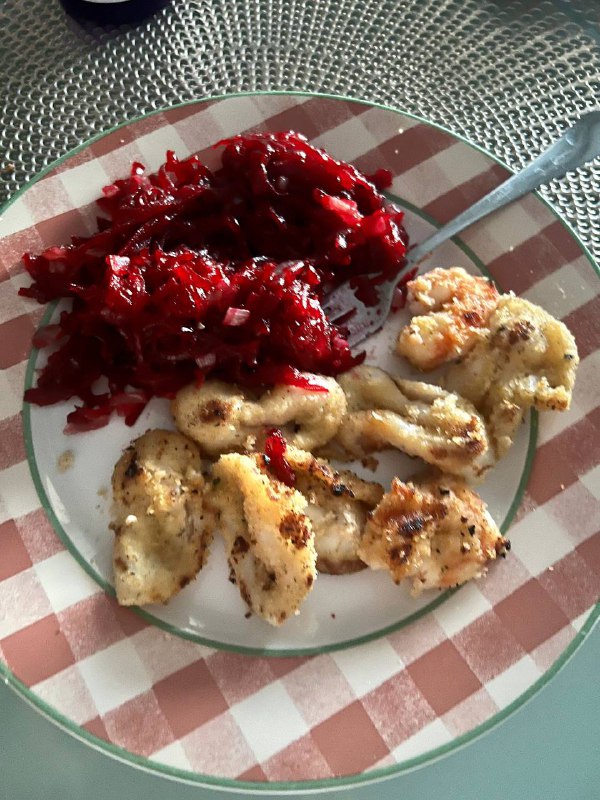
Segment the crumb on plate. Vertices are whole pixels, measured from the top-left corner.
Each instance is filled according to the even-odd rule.
[[[58,458],[57,463],[57,468],[60,473],[64,473],[73,467],[75,457],[73,451],[69,449],[63,452]]]

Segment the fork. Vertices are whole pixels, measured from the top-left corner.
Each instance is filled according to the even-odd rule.
[[[529,193],[548,181],[563,177],[566,172],[576,169],[600,155],[600,110],[586,113],[556,141],[525,167],[442,227],[420,244],[410,249],[407,255],[403,271],[416,266],[437,247],[484,217]],[[326,315],[333,322],[338,321],[348,333],[347,340],[352,348],[382,327],[388,317],[399,278],[397,277],[378,285],[379,301],[376,306],[368,307],[357,299],[349,283],[342,284],[326,297],[323,306]]]

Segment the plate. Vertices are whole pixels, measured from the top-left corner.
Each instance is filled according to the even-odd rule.
[[[249,94],[184,104],[128,123],[80,147],[29,184],[2,213],[1,353],[0,525],[0,668],[14,687],[52,719],[94,745],[135,764],[183,780],[232,789],[292,791],[343,786],[385,778],[446,753],[500,721],[551,677],[592,627],[599,611],[598,456],[595,376],[598,365],[598,279],[590,258],[571,232],[538,197],[531,195],[437,250],[434,263],[482,272],[566,321],[577,338],[582,360],[571,411],[527,420],[512,451],[480,489],[493,514],[512,539],[512,553],[482,580],[455,591],[414,599],[382,573],[366,571],[350,576],[320,576],[300,615],[278,630],[244,614],[245,607],[227,579],[224,553],[218,544],[197,580],[165,607],[134,610],[117,607],[111,587],[108,485],[112,468],[123,446],[148,427],[170,422],[164,402],[154,400],[132,430],[117,420],[101,431],[67,437],[61,433],[68,407],[22,407],[23,386],[31,383],[44,355],[29,349],[33,330],[60,310],[41,308],[16,294],[29,280],[18,260],[24,250],[36,251],[93,229],[95,215],[92,203],[102,186],[125,174],[133,160],[157,169],[169,148],[182,157],[199,150],[210,162],[217,158],[209,146],[221,138],[244,131],[296,129],[327,151],[369,172],[384,166],[395,175],[390,194],[405,209],[408,234],[416,242],[506,178],[508,171],[487,154],[442,129],[407,114],[343,98],[295,94]],[[398,373],[402,368],[389,346],[405,317],[398,313],[367,346],[368,360]],[[409,460],[386,455],[376,473],[383,482],[412,472]],[[58,458],[70,449],[74,467],[61,471]]]

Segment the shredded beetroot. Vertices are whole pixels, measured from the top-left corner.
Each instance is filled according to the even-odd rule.
[[[289,487],[293,487],[296,482],[296,476],[285,456],[287,448],[286,441],[280,429],[272,429],[269,433],[265,441],[264,450],[265,463],[269,470],[276,478]]]
[[[393,296],[391,308],[394,312],[405,308],[407,300],[407,283],[415,277],[417,273],[417,268],[414,268],[404,275],[401,283],[396,288]]]
[[[131,425],[153,395],[171,397],[184,385],[211,375],[246,385],[286,384],[309,386],[301,371],[337,375],[363,360],[352,355],[342,330],[327,321],[320,302],[326,292],[348,279],[364,303],[377,302],[377,284],[401,273],[408,242],[402,223],[402,212],[388,203],[378,190],[390,185],[391,175],[382,169],[369,178],[309,145],[303,136],[290,132],[235,137],[222,143],[222,167],[211,173],[196,155],[180,162],[171,151],[157,173],[147,176],[142,165],[134,162],[130,176],[104,188],[99,205],[98,232],[87,238],[74,237],[70,245],[50,247],[39,255],[24,254],[23,261],[34,282],[19,293],[45,303],[62,298],[72,299],[72,309],[62,312],[59,322],[36,333],[33,344],[55,348],[38,377],[37,386],[27,391],[24,399],[42,406],[77,397],[83,402],[68,417],[68,433],[103,426],[115,410]]]

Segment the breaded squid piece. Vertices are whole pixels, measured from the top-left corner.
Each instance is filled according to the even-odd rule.
[[[451,367],[446,378],[446,387],[471,401],[485,418],[491,443],[498,459],[504,455],[512,444],[515,433],[527,409],[534,407],[540,411],[553,410],[563,411],[569,408],[579,359],[575,339],[565,325],[538,306],[513,295],[503,295],[489,321],[489,327],[484,338],[458,363]]]
[[[416,596],[426,589],[445,589],[457,586],[485,574],[489,562],[510,549],[510,543],[504,539],[488,512],[482,499],[460,480],[443,475],[419,484],[406,483],[394,478],[391,490],[383,499],[367,523],[359,550],[360,557],[373,569],[387,569],[396,584],[406,578],[412,578],[412,594]]]
[[[201,459],[197,446],[181,434],[163,430],[150,430],[137,439],[126,449],[114,468],[112,479],[113,499],[113,520],[110,526],[115,534],[113,557],[115,585],[118,603],[122,605],[142,605],[150,603],[164,603],[175,595],[194,578],[204,563],[213,534],[205,522],[203,508],[204,481],[201,474]]]
[[[498,302],[499,294],[492,282],[485,278],[468,274],[462,267],[438,268],[417,277],[407,284],[408,291],[407,298],[409,310],[414,315],[410,323],[400,331],[396,349],[398,354],[405,357],[414,366],[424,371],[429,371],[468,352],[477,342]]]
[[[371,453],[395,447],[412,456],[416,456],[446,472],[478,479],[487,464],[488,442],[484,422],[470,402],[435,385],[394,378],[381,369],[362,365],[351,370],[338,378],[346,395],[348,411],[334,439],[320,451],[322,455],[340,460],[361,459]]]
[[[226,454],[212,467],[212,488],[208,500],[216,526],[224,538],[232,577],[249,609],[274,626],[279,626],[288,618],[298,613],[299,607],[312,588],[316,577],[316,554],[311,524],[306,514],[306,500],[300,493],[266,475],[262,455]]]
[[[172,402],[171,409],[176,425],[181,432],[191,437],[208,456],[215,457],[228,452],[252,450],[261,444],[266,428],[279,427],[289,443],[301,449],[311,450],[324,444],[336,433],[346,410],[346,400],[343,392],[334,379],[319,375],[307,375],[315,384],[325,387],[326,391],[315,391],[287,385],[278,385],[258,397],[248,390],[215,380],[206,381],[200,388],[191,384],[180,391]]]
[[[315,546],[318,558],[317,563],[318,571],[330,574],[344,574],[357,571],[366,567],[358,555],[358,547],[369,512],[375,508],[383,496],[384,490],[380,484],[363,480],[349,470],[335,471],[326,461],[316,458],[309,453],[288,446],[285,457],[296,477],[296,488],[306,499],[308,504],[305,512],[311,521],[315,537]]]

